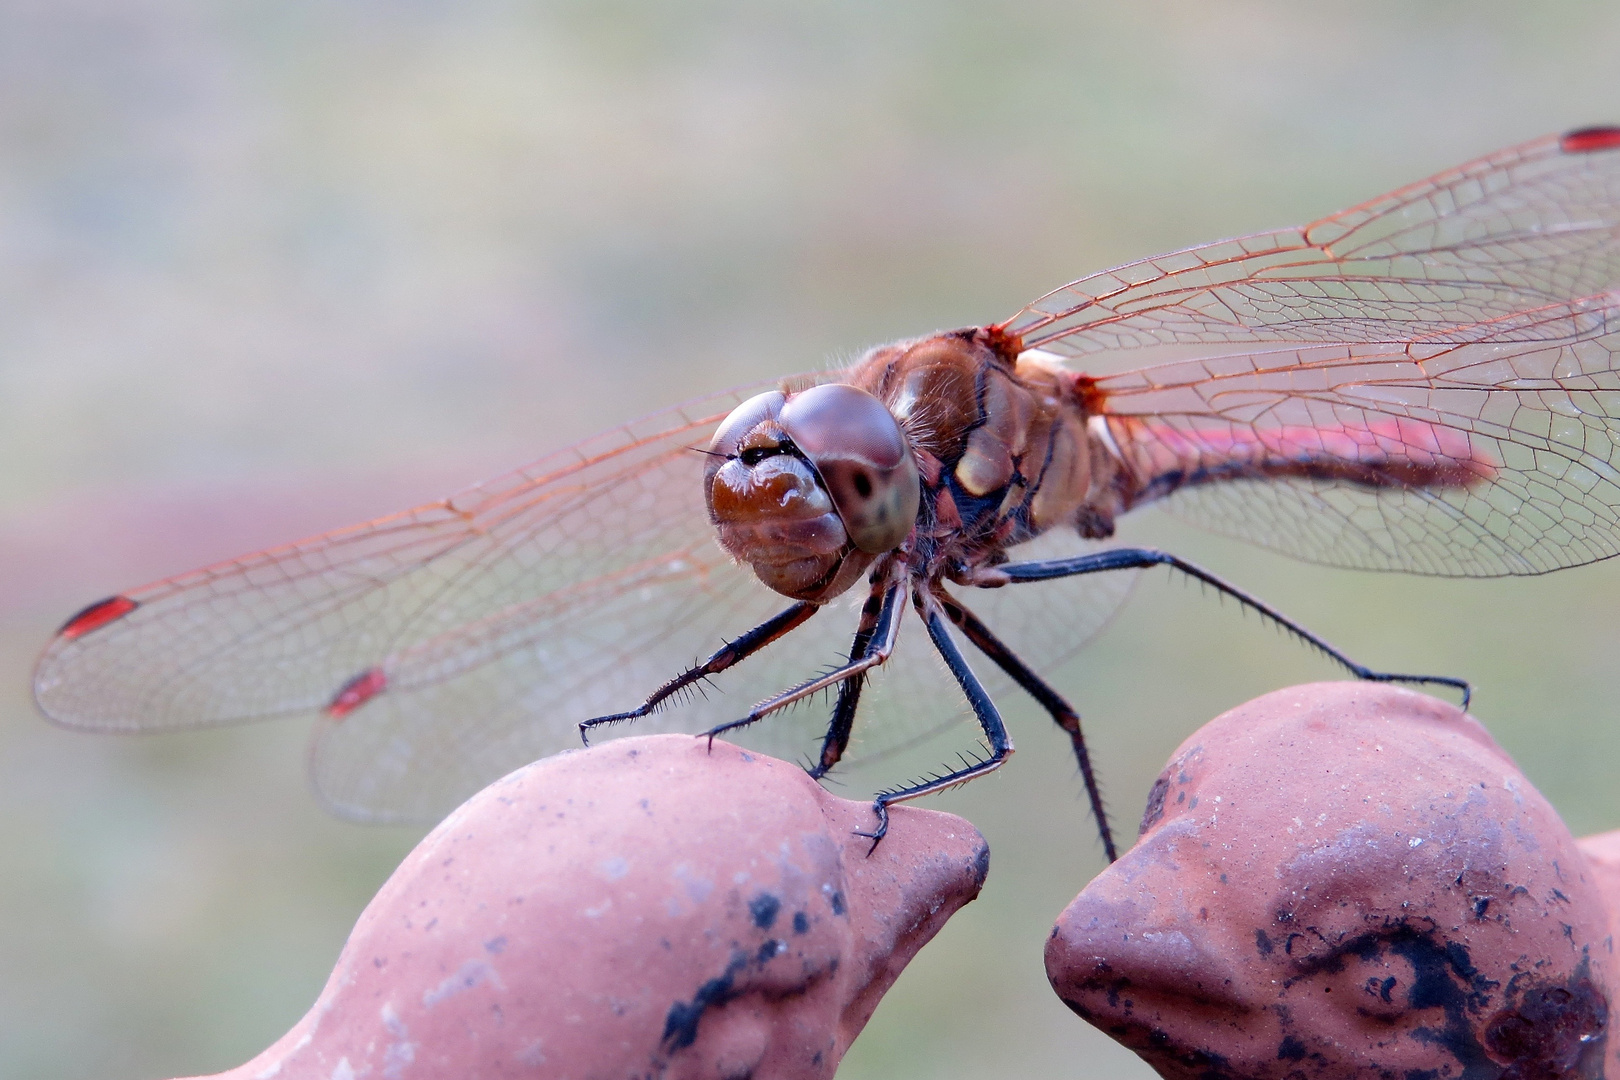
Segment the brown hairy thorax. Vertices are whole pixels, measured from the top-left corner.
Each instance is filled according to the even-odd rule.
[[[1078,377],[1029,354],[1017,359],[1006,351],[1017,344],[978,328],[947,332],[877,348],[843,374],[846,381],[871,392],[888,406],[913,446],[922,479],[923,497],[911,567],[925,577],[972,582],[976,570],[1005,560],[1004,550],[1054,527],[1069,525],[1088,537],[1108,537],[1123,498],[1113,489],[1119,470],[1107,446],[1088,430],[1087,400],[1078,391]]]

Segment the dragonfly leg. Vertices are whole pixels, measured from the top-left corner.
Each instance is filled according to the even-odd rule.
[[[717,726],[702,734],[711,740],[729,731],[752,724],[768,715],[836,684],[840,684],[886,662],[893,650],[898,636],[902,582],[889,580],[882,585],[883,597],[874,631],[874,644],[859,658],[771,697],[754,706],[744,717]]]
[[[1038,703],[1069,736],[1107,859],[1112,864],[1118,857],[1099,786],[1085,742],[1078,713],[1048,684],[1035,673],[979,619],[956,599],[941,592],[936,594],[947,616],[977,648],[994,662]]]
[[[865,671],[852,675],[839,684],[838,698],[823,743],[818,763],[808,771],[812,778],[821,779],[838,763],[847,747],[865,679]],[[874,580],[861,613],[861,617],[849,654],[849,660],[853,662],[863,659],[874,650],[873,639],[882,613],[886,581]]]
[[[1306,644],[1316,649],[1360,679],[1378,682],[1398,682],[1448,686],[1458,690],[1462,696],[1461,706],[1466,712],[1471,698],[1471,686],[1466,680],[1445,676],[1400,674],[1376,671],[1357,662],[1319,636],[1256,597],[1197,565],[1165,552],[1146,548],[1118,548],[1063,559],[1009,564],[993,568],[992,573],[1011,583],[1038,581],[1092,573],[1163,565],[1179,571],[1236,600]]]
[[[815,604],[801,601],[745,633],[712,654],[704,663],[694,666],[662,685],[637,708],[624,712],[587,719],[578,725],[583,742],[588,746],[589,732],[597,726],[645,717],[655,711],[669,698],[689,686],[741,662],[765,646],[797,628],[819,609]]]
[[[935,647],[956,679],[981,726],[989,747],[989,756],[977,761],[967,761],[962,768],[950,771],[913,784],[879,793],[874,801],[873,808],[877,821],[872,831],[855,833],[872,840],[871,852],[886,833],[888,825],[888,806],[957,786],[999,768],[1013,752],[1014,748],[998,710],[950,637],[939,609],[939,602],[919,591],[913,596]]]

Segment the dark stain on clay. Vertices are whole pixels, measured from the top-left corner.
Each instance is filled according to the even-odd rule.
[[[1461,1065],[1464,1079],[1495,1077],[1498,1072],[1478,1039],[1470,1015],[1484,1007],[1497,984],[1478,973],[1465,946],[1458,942],[1444,940],[1434,927],[1427,923],[1421,929],[1404,922],[1395,922],[1385,927],[1353,937],[1323,956],[1302,963],[1302,976],[1287,980],[1285,988],[1319,972],[1339,973],[1350,956],[1371,964],[1387,951],[1406,960],[1415,975],[1404,995],[1404,1006],[1412,1010],[1440,1009],[1444,1021],[1438,1025],[1414,1028],[1412,1037],[1443,1049]]]
[[[762,892],[749,902],[749,909],[752,920],[755,926],[761,929],[770,929],[774,923],[781,907],[781,901],[774,895],[767,892]]]
[[[691,1046],[697,1039],[700,1022],[704,1014],[754,990],[749,979],[742,977],[751,969],[760,971],[774,959],[792,951],[787,940],[769,937],[752,953],[735,945],[723,974],[704,982],[689,1001],[675,1001],[668,1010],[660,1046],[667,1056]],[[833,956],[822,970],[806,967],[803,980],[788,988],[777,987],[772,993],[775,998],[792,998],[804,993],[819,979],[837,974],[840,958]],[[781,908],[781,901],[774,894],[762,892],[748,906],[754,926],[764,929],[774,924]],[[794,930],[803,934],[810,929],[810,921],[803,911],[793,917]],[[832,892],[836,912],[843,913],[841,893]]]
[[[1588,958],[1584,960],[1567,981],[1559,983],[1537,980],[1527,972],[1513,978],[1503,996],[1510,1004],[1496,1012],[1484,1026],[1484,1046],[1491,1058],[1506,1067],[1501,1075],[1512,1080],[1540,1080],[1560,1076],[1601,1077],[1607,1038],[1608,1001],[1605,994],[1591,981]]]
[[[1169,788],[1169,781],[1166,775],[1160,775],[1153,783],[1139,827],[1139,836],[1144,834],[1162,819],[1164,812],[1165,799]]]
[[[1178,1049],[1166,1033],[1157,1029],[1150,1031],[1145,1053],[1178,1067],[1178,1075],[1194,1076],[1202,1080],[1225,1080],[1238,1077],[1227,1058],[1208,1050],[1198,1049]]]
[[[1194,774],[1188,768],[1202,758],[1205,750],[1201,744],[1186,749],[1179,757],[1171,762],[1155,781],[1150,791],[1137,834],[1143,836],[1163,819],[1172,786],[1179,786],[1183,789],[1177,793],[1173,804],[1191,809],[1197,806],[1197,797],[1193,796],[1189,805],[1187,787],[1194,781]]]
[[[734,953],[723,974],[702,984],[690,1002],[675,1002],[669,1009],[661,1042],[666,1051],[673,1052],[691,1046],[696,1040],[699,1022],[703,1014],[711,1008],[721,1006],[738,995],[735,985],[736,976],[746,968],[748,961],[746,954]]]
[[[1129,978],[1116,973],[1107,961],[1097,960],[1090,975],[1079,982],[1076,988],[1087,992],[1102,992],[1111,1011],[1121,1011],[1121,994],[1129,989],[1132,984]],[[1080,999],[1060,995],[1067,1006],[1089,1022],[1106,1030],[1117,1038],[1130,1027],[1124,1024],[1108,1026]],[[1123,1012],[1127,1014],[1131,1011],[1131,1004],[1127,1001]]]
[[[1415,977],[1398,999],[1396,978],[1370,981],[1367,989],[1385,1003],[1399,1002],[1408,1010],[1441,1010],[1442,1023],[1412,1029],[1412,1037],[1442,1049],[1458,1063],[1462,1080],[1549,1080],[1570,1075],[1595,1080],[1602,1076],[1608,1013],[1607,995],[1590,979],[1587,959],[1565,983],[1540,982],[1531,973],[1520,973],[1506,988],[1479,973],[1463,943],[1445,940],[1432,924],[1420,928],[1401,922],[1349,939],[1324,957],[1305,962],[1301,976],[1286,981],[1285,988],[1318,972],[1339,972],[1350,957],[1373,963],[1386,951],[1407,961]],[[1291,1033],[1279,1043],[1278,1059],[1297,1061],[1306,1058],[1306,1045]],[[1481,1024],[1484,1013],[1499,991],[1503,1006]]]
[[[1438,1023],[1411,1029],[1411,1037],[1440,1049],[1456,1061],[1456,1068],[1385,1073],[1393,1080],[1602,1080],[1609,1001],[1590,976],[1586,960],[1568,980],[1554,983],[1523,972],[1505,987],[1479,972],[1464,944],[1446,939],[1440,930],[1426,921],[1413,925],[1399,921],[1344,941],[1325,955],[1301,960],[1281,989],[1313,989],[1317,975],[1341,973],[1353,960],[1372,964],[1391,954],[1407,962],[1414,976],[1404,988],[1395,977],[1368,980],[1366,991],[1383,1002],[1412,1011],[1439,1010]],[[1228,1059],[1210,1049],[1178,1044],[1168,1032],[1139,1024],[1127,999],[1132,983],[1099,962],[1094,975],[1078,988],[1105,994],[1112,1018],[1096,1017],[1082,1002],[1064,997],[1070,1008],[1138,1051],[1165,1074],[1209,1080],[1236,1080]],[[1299,1079],[1338,1075],[1324,1056],[1312,1052],[1303,1032],[1310,1024],[1308,1014],[1297,1019],[1285,1004],[1274,1007],[1285,1028],[1276,1048],[1276,1060],[1297,1065],[1288,1075]],[[1255,942],[1269,953],[1270,938],[1258,929]]]

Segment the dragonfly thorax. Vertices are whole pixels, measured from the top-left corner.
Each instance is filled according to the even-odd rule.
[[[1089,406],[1076,375],[1018,351],[1018,343],[985,329],[966,329],[880,347],[844,374],[849,382],[869,390],[886,404],[911,441],[921,474],[923,499],[914,564],[927,576],[971,577],[973,568],[1001,561],[1004,550],[1055,527],[1072,527],[1088,538],[1110,536],[1119,506],[1118,461],[1088,428]]]

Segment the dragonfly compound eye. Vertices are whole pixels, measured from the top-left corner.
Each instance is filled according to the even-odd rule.
[[[721,546],[734,557],[749,564],[763,583],[780,593],[798,599],[820,602],[845,590],[870,564],[872,557],[853,543],[830,493],[812,463],[780,421],[786,398],[779,392],[770,392],[745,401],[722,423],[712,441],[705,476],[705,495]]]
[[[779,422],[793,442],[816,469],[851,540],[858,549],[875,555],[889,551],[906,539],[915,524],[920,502],[920,477],[907,440],[889,409],[873,395],[851,384],[831,383],[817,386],[789,398],[781,410]]]

